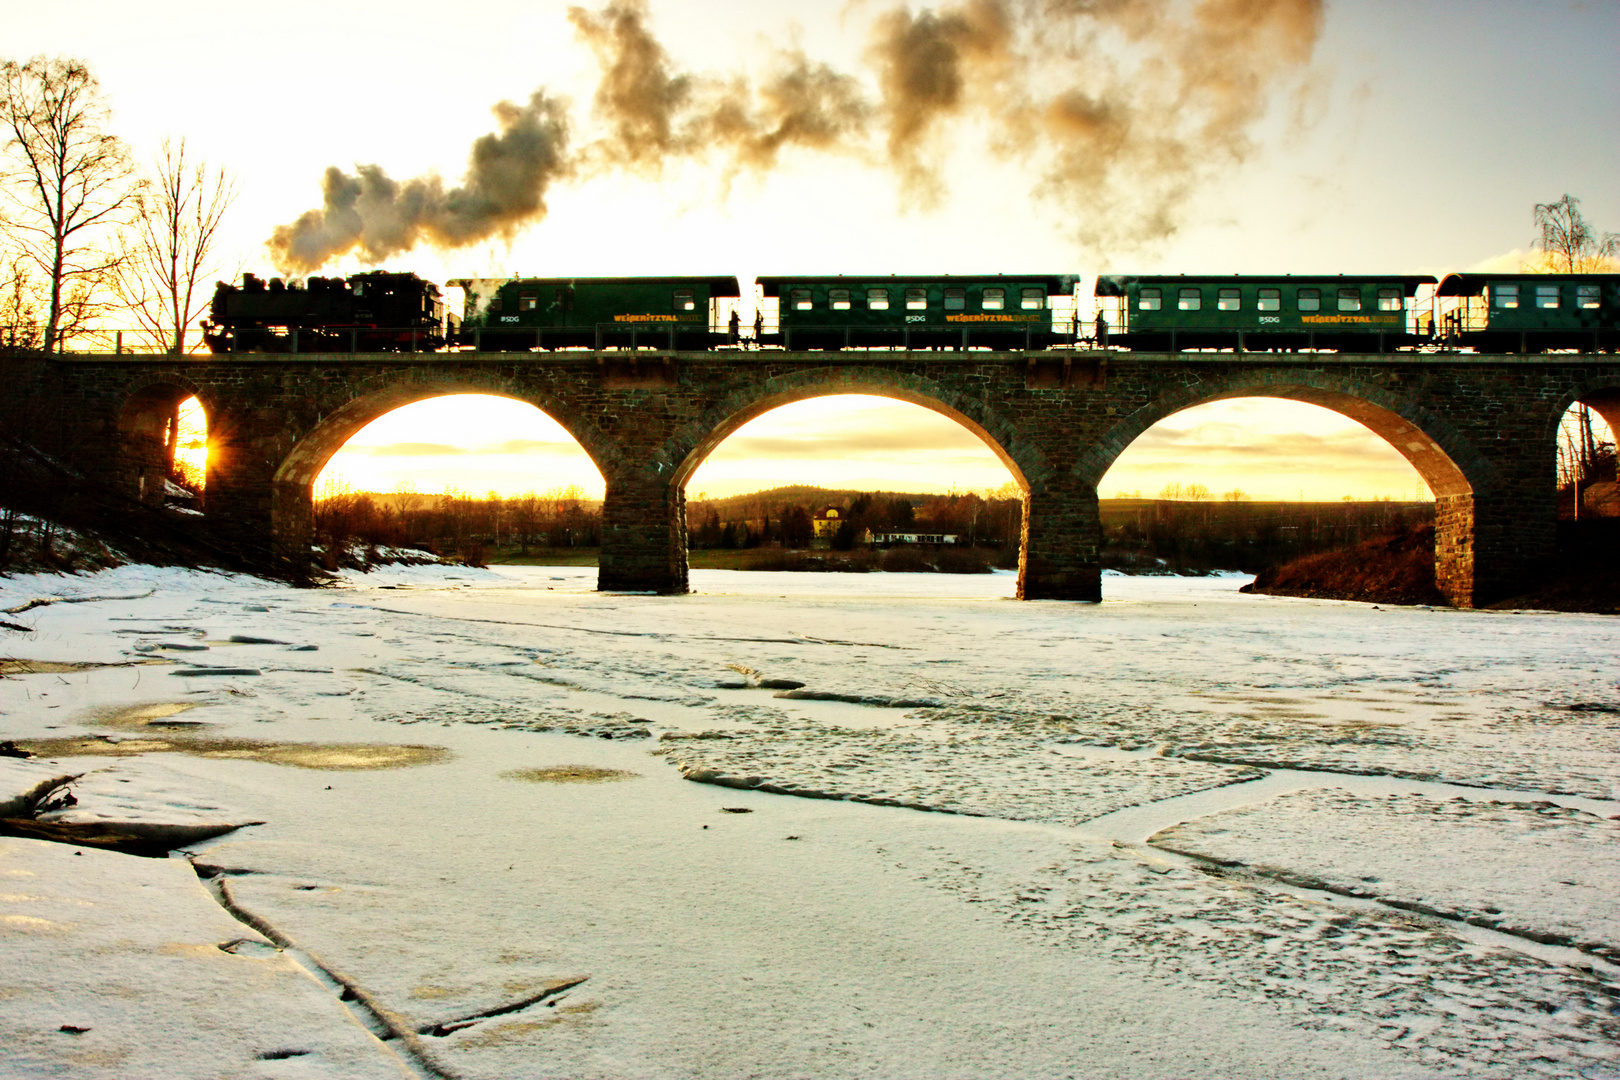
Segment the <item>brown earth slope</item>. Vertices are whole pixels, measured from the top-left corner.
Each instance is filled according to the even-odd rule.
[[[1294,560],[1261,572],[1243,592],[1385,603],[1447,605],[1446,599],[1434,586],[1434,527],[1422,526],[1412,530],[1375,537],[1350,547]]]
[[[1243,592],[1395,604],[1448,604],[1434,585],[1434,530],[1432,525],[1374,538],[1351,547],[1295,560],[1262,572]],[[1486,606],[1495,610],[1530,609],[1620,615],[1620,568],[1611,554],[1620,549],[1620,519],[1601,519],[1589,523],[1560,522],[1558,555],[1540,582],[1524,592]]]

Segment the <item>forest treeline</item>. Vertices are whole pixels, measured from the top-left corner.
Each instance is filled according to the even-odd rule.
[[[795,486],[720,499],[695,498],[687,503],[688,545],[693,552],[756,552],[744,565],[765,568],[986,570],[1017,567],[1023,502],[1010,486],[995,492],[938,494],[844,491]],[[1137,573],[1240,571],[1255,573],[1293,558],[1358,543],[1378,535],[1433,522],[1432,503],[1394,501],[1295,503],[1183,498],[1101,500],[1105,567]],[[473,563],[591,554],[601,543],[601,506],[577,487],[504,498],[492,493],[481,498],[453,490],[442,495],[355,492],[340,488],[325,490],[315,505],[316,544],[328,566],[376,560],[384,548],[411,548]],[[953,545],[874,544],[871,537],[889,533],[950,534],[958,538]],[[837,509],[839,525],[815,536],[815,517],[829,508]],[[809,556],[785,560],[779,552]]]

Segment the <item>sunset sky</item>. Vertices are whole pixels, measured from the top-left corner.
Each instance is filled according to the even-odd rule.
[[[1140,0],[1126,11],[1165,10],[1160,28],[1127,41],[1142,25],[1023,22],[1020,32],[1074,46],[1070,57],[998,68],[987,61],[956,107],[897,150],[905,119],[892,109],[815,146],[785,145],[765,168],[679,141],[633,161],[613,139],[613,116],[592,108],[601,68],[564,4],[538,0],[440,5],[289,0],[271,7],[207,3],[5,2],[6,56],[69,55],[90,63],[114,108],[113,128],[145,158],[169,135],[241,176],[242,194],[228,222],[225,269],[272,270],[266,239],[319,203],[322,170],[376,164],[397,180],[437,173],[448,188],[462,182],[472,141],[497,127],[490,107],[544,90],[568,119],[571,150],[589,149],[544,192],[547,209],[500,239],[447,251],[425,246],[389,255],[384,265],[443,281],[454,276],[712,273],[1073,272],[1089,278],[1101,272],[1429,272],[1516,265],[1532,239],[1531,204],[1575,194],[1596,226],[1619,232],[1620,2],[1525,2],[1329,2],[1316,28],[1308,0],[1245,4]],[[1309,406],[1247,400],[1184,412],[1142,436],[1103,483],[1104,494],[1193,482],[1270,497],[1410,496],[1417,475],[1366,430]],[[962,430],[915,407],[828,398],[764,416],[738,433],[694,476],[688,492],[716,495],[782,483],[899,488],[994,488],[1007,478],[993,457]],[[776,0],[654,0],[645,23],[667,51],[669,72],[711,89],[767,79],[791,48],[844,74],[868,103],[883,99],[883,29],[897,26],[892,0],[807,5]],[[557,453],[558,430],[536,412],[460,398],[377,423],[332,463],[354,487],[520,491],[599,483],[579,452]],[[1086,122],[1129,115],[1135,122],[1067,156],[1049,104],[1077,87],[1108,107]],[[1225,44],[1207,19],[1197,50],[1183,48],[1193,8],[1270,25],[1252,50]],[[322,272],[351,272],[367,264],[347,254]],[[957,44],[980,57],[986,37],[976,31]],[[1194,81],[1178,98],[1166,70]],[[934,8],[949,23],[959,5]]]

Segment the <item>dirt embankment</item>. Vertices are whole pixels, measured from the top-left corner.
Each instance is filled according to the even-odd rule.
[[[1434,587],[1434,526],[1424,526],[1376,537],[1350,547],[1297,559],[1262,572],[1242,592],[1401,604],[1447,605],[1446,598]]]
[[[1262,572],[1243,592],[1395,604],[1448,605],[1434,585],[1434,527],[1426,526],[1374,538],[1343,549],[1294,560]],[[1490,609],[1531,609],[1620,615],[1620,568],[1611,554],[1620,549],[1620,519],[1600,519],[1589,522],[1560,522],[1557,554],[1540,582],[1528,582],[1524,592],[1487,605]]]

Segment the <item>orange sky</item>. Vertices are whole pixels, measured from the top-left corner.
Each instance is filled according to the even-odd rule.
[[[1150,429],[1118,461],[1100,488],[1105,497],[1136,491],[1151,496],[1169,483],[1200,483],[1218,493],[1238,488],[1257,498],[1282,499],[1398,498],[1428,497],[1412,467],[1370,431],[1332,412],[1300,403],[1242,399],[1187,410]],[[696,472],[687,487],[688,495],[719,497],[789,484],[810,484],[832,488],[934,492],[996,489],[1012,478],[986,446],[954,421],[915,405],[873,397],[845,395],[814,399],[779,408],[738,429]],[[603,481],[586,455],[556,423],[529,405],[498,398],[467,396],[417,403],[380,419],[358,433],[327,467],[316,487],[337,478],[354,490],[392,491],[407,483],[420,492],[439,492],[451,487],[478,494],[493,490],[505,495],[577,485],[599,497]]]

